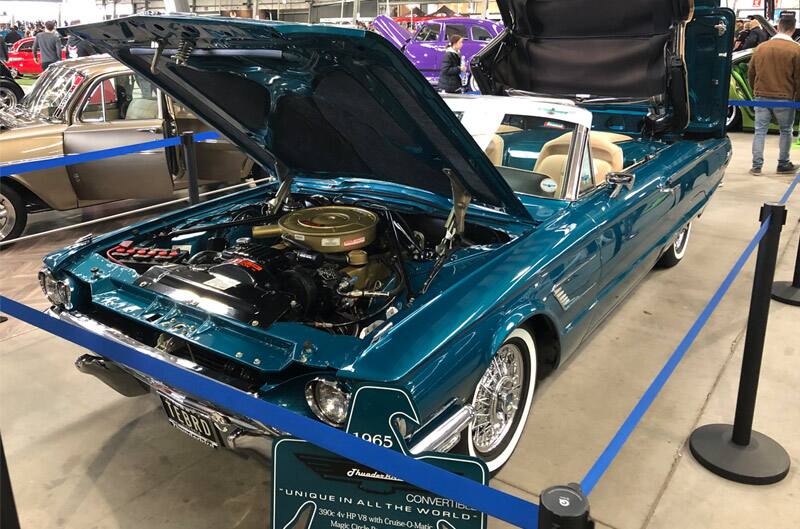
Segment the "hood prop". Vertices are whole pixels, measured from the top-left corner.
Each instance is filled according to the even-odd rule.
[[[150,71],[153,75],[157,75],[159,71],[158,68],[158,63],[163,53],[165,45],[163,40],[156,41],[156,46],[150,66]]]
[[[293,178],[291,177],[287,166],[275,158],[274,164],[276,175],[280,182],[281,182],[274,198],[269,201],[270,211],[270,215],[276,215],[280,210],[287,197],[290,195]]]
[[[437,259],[419,294],[426,293],[430,285],[447,260],[458,247],[463,238],[465,227],[466,210],[473,198],[456,177],[452,169],[446,168],[442,170],[450,181],[453,195],[453,207],[445,224],[445,234],[442,240],[436,247]]]
[[[445,168],[443,171],[450,181],[453,197],[453,207],[449,215],[445,224],[445,234],[441,242],[437,245],[436,250],[437,254],[441,255],[449,249],[453,248],[456,239],[460,239],[464,232],[466,212],[472,198],[468,191],[463,187],[451,169]]]

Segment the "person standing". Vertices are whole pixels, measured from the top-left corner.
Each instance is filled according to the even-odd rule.
[[[39,62],[37,55],[38,50],[41,54],[41,63],[43,72],[52,64],[61,60],[62,56],[62,52],[60,36],[55,30],[55,24],[52,20],[45,23],[45,31],[38,34],[35,38],[32,49],[33,57],[35,62]]]
[[[749,64],[748,76],[756,101],[774,102],[778,101],[787,102],[800,100],[800,44],[795,43],[791,37],[796,29],[796,19],[792,17],[782,17],[779,22],[777,34],[767,42],[757,47],[753,54]],[[795,114],[795,108],[773,108],[755,107],[755,130],[752,151],[753,159],[750,173],[754,175],[761,174],[764,158],[764,148],[766,136],[772,116],[776,119],[780,131],[779,154],[777,172],[794,174],[800,167],[789,160]]]
[[[463,46],[463,36],[459,35],[454,35],[450,37],[449,45],[445,52],[441,66],[438,84],[438,89],[447,93],[460,93],[462,89],[461,73],[466,71],[466,66],[461,64],[461,56],[460,51]]]
[[[769,40],[769,37],[767,33],[761,26],[760,22],[754,18],[748,25],[749,31],[740,49],[749,49],[758,47],[761,44]]]
[[[67,52],[69,58],[77,58],[90,56],[98,53],[90,43],[71,34],[68,38],[67,43]],[[73,26],[80,24],[80,20],[74,20],[69,24]]]
[[[12,26],[4,38],[5,43],[10,47],[11,46],[22,38],[22,36],[19,32],[16,27]]]

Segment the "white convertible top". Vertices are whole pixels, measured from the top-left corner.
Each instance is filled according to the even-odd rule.
[[[455,113],[460,114],[459,118],[466,129],[482,149],[486,149],[491,140],[495,135],[505,116],[510,114],[555,119],[580,125],[590,130],[592,122],[592,114],[586,109],[576,106],[571,100],[525,96],[460,95],[445,94],[443,97],[446,103]]]
[[[463,112],[478,115],[483,115],[485,121],[495,121],[492,116],[500,116],[497,123],[507,114],[547,117],[578,124],[591,129],[592,119],[592,114],[586,109],[576,106],[573,101],[566,99],[548,98],[529,96],[460,95],[456,94],[444,94],[444,100],[454,112]]]

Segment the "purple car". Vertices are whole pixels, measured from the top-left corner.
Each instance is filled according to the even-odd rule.
[[[444,18],[426,21],[420,24],[413,35],[389,17],[382,15],[375,18],[373,25],[374,30],[398,47],[413,64],[434,86],[438,84],[439,72],[444,54],[451,36],[456,34],[464,36],[464,43],[461,52],[465,59],[468,69],[463,83],[474,91],[478,90],[469,70],[469,63],[473,56],[503,30],[503,26],[490,20],[466,18]]]

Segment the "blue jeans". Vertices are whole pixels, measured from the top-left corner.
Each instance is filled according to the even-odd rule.
[[[773,115],[778,125],[780,132],[778,164],[788,164],[792,139],[792,130],[795,118],[795,108],[771,108],[755,107],[755,130],[752,149],[753,161],[752,168],[762,168],[764,161],[764,149],[766,137]],[[755,101],[782,101],[776,99],[756,97]]]

